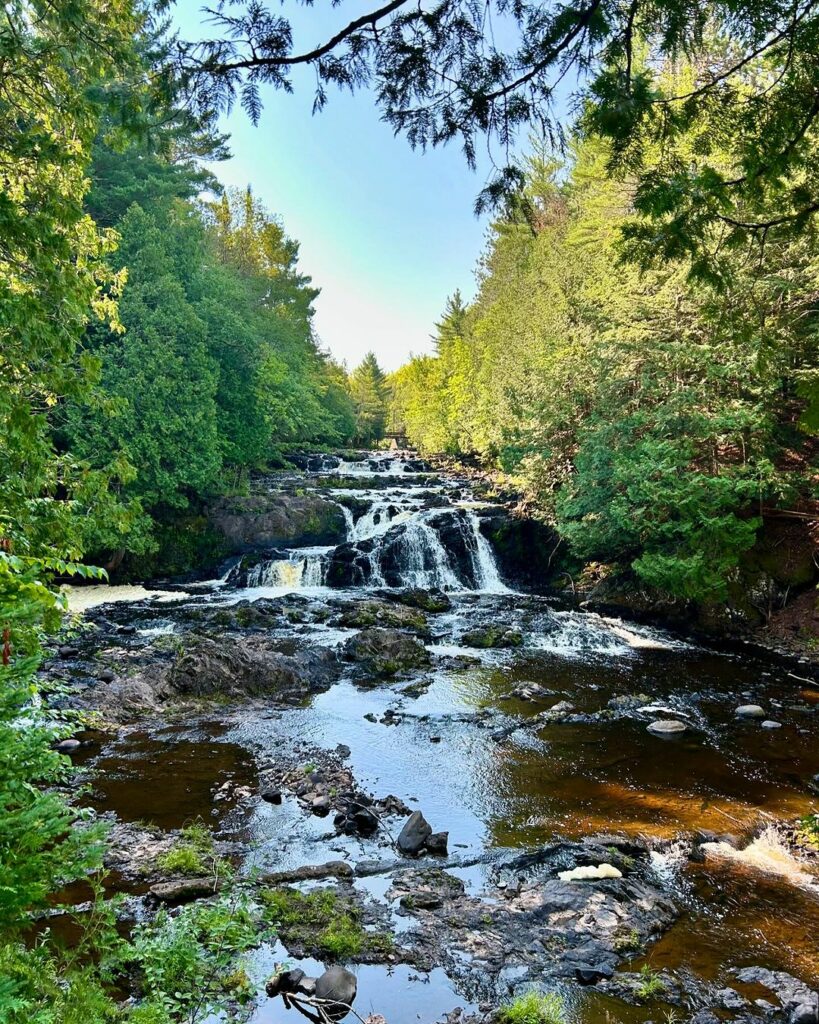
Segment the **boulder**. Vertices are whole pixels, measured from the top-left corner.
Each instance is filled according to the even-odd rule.
[[[684,723],[677,720],[657,720],[647,725],[647,731],[660,735],[667,735],[681,733],[686,731],[687,727]]]
[[[209,513],[209,521],[223,536],[230,550],[239,552],[257,549],[342,543],[346,537],[346,521],[341,506],[318,494],[288,494],[278,490],[241,497],[223,498],[212,507]]]
[[[68,738],[57,742],[54,749],[60,753],[66,754],[74,752],[82,746],[81,741],[75,738]]]
[[[765,711],[760,705],[750,704],[738,707],[735,712],[736,716],[751,718],[756,718],[765,719]]]
[[[430,834],[426,839],[425,848],[427,853],[434,856],[447,856],[448,852],[448,842],[449,832],[439,832]]]
[[[314,993],[317,999],[326,1000],[330,1003],[322,1008],[332,1020],[339,1021],[349,1012],[349,1008],[355,1000],[357,992],[357,980],[354,974],[340,966],[336,965],[327,969],[316,981]]]
[[[432,833],[432,829],[420,811],[415,811],[410,815],[397,839],[397,846],[402,853],[409,855],[416,855],[422,850]]]
[[[523,637],[520,632],[501,625],[487,625],[465,632],[461,638],[461,643],[467,646],[482,649],[520,647],[523,643]]]
[[[452,606],[452,602],[442,590],[426,590],[419,588],[409,588],[392,595],[392,599],[403,605],[419,609],[428,613],[439,613],[449,611]]]
[[[425,614],[420,610],[398,604],[393,604],[382,601],[371,600],[357,603],[346,607],[338,618],[338,625],[345,627],[363,628],[375,626],[405,629],[418,633],[425,634],[429,631]]]
[[[346,657],[362,665],[365,670],[376,675],[390,676],[402,671],[427,665],[429,661],[429,655],[422,643],[414,637],[394,629],[374,627],[363,630],[345,643],[344,652]]]

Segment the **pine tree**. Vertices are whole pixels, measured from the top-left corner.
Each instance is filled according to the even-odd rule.
[[[355,438],[358,443],[365,445],[373,444],[382,438],[386,428],[389,391],[385,375],[372,352],[368,352],[360,364],[350,376],[350,392],[355,410]]]

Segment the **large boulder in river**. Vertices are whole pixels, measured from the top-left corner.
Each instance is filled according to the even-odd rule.
[[[427,840],[432,834],[432,829],[420,811],[414,811],[404,825],[397,839],[397,846],[402,853],[410,855],[418,854],[424,846]]]
[[[461,641],[465,646],[482,649],[520,647],[523,643],[523,637],[520,632],[500,624],[481,626],[462,634]]]
[[[422,611],[401,605],[375,600],[371,600],[348,604],[338,617],[338,625],[343,627],[364,628],[372,626],[380,626],[411,630],[417,633],[426,634],[428,630],[426,617]]]
[[[441,590],[427,590],[420,588],[408,588],[396,593],[388,593],[387,597],[391,600],[410,607],[417,608],[431,614],[449,611],[452,607],[452,603],[449,597]]]
[[[264,645],[252,646],[246,641],[240,642],[224,639],[217,641],[205,638],[198,638],[177,657],[168,674],[168,682],[176,693],[200,697],[218,695],[302,694],[325,689],[337,675],[337,661],[333,652],[324,648],[311,649],[289,656],[267,649]]]
[[[419,640],[412,636],[394,629],[380,628],[376,627],[363,630],[346,643],[344,651],[346,657],[360,664],[367,672],[382,676],[390,676],[402,671],[427,665],[430,659],[427,650]]]
[[[232,550],[237,552],[266,548],[338,544],[345,540],[347,527],[344,513],[338,504],[320,495],[310,493],[292,494],[275,491],[240,497],[223,498],[212,507],[209,516],[211,522],[221,533]]]

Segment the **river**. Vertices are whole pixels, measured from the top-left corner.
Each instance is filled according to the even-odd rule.
[[[82,634],[55,669],[84,685],[87,707],[111,684],[96,679],[99,664],[142,668],[153,656],[169,659],[189,635],[214,632],[292,658],[317,649],[340,656],[331,680],[294,700],[267,699],[258,688],[246,698],[190,703],[126,717],[73,754],[94,787],[88,799],[97,812],[170,830],[202,817],[232,852],[242,870],[280,871],[342,859],[355,866],[384,860],[383,869],[360,871],[352,884],[363,898],[377,902],[395,931],[411,947],[418,916],[397,902],[396,879],[402,871],[387,840],[333,829],[333,815],[312,814],[285,784],[280,805],[259,798],[260,781],[283,765],[321,761],[322,751],[338,753],[359,788],[378,797],[391,794],[449,833],[447,858],[427,858],[407,864],[444,867],[464,885],[464,908],[485,899],[486,918],[507,896],[505,865],[563,840],[569,854],[595,833],[615,834],[640,844],[635,873],[656,899],[669,901],[668,921],[628,956],[618,956],[614,983],[579,985],[572,972],[544,967],[539,922],[491,955],[440,918],[422,923],[444,950],[437,964],[420,964],[418,955],[360,966],[357,1010],[383,1014],[390,1024],[438,1021],[457,1007],[478,1014],[480,1005],[542,980],[559,989],[576,1022],[655,1019],[667,1002],[690,1015],[700,1006],[723,1009],[714,993],[732,987],[749,1015],[765,1014],[753,1001],[766,993],[735,972],[752,967],[785,972],[815,988],[819,984],[819,863],[794,847],[786,823],[819,809],[819,690],[791,664],[745,646],[709,642],[570,608],[561,597],[525,591],[502,569],[480,524],[491,507],[476,498],[468,480],[430,475],[415,459],[375,454],[353,461],[326,459],[286,480],[343,508],[347,538],[340,544],[279,549],[243,563],[227,563],[217,579],[143,589],[82,588],[71,597],[96,628]],[[411,629],[426,659],[393,675],[366,674],[367,663],[345,655],[356,636],[379,622],[378,606],[409,610],[394,595],[411,588],[444,593],[446,609],[424,613]],[[674,999],[626,999],[615,978],[648,964],[669,979]],[[268,943],[252,959],[259,984],[275,960],[320,969]],[[292,1017],[279,1000],[261,997],[253,1019],[278,1024]],[[648,728],[656,720],[682,723],[677,734],[657,734]],[[576,883],[619,898],[616,882]],[[251,621],[247,608],[265,609],[270,622]],[[366,601],[376,603],[372,625],[360,617]],[[528,884],[544,885],[547,875],[523,871]],[[759,705],[761,717],[737,714],[737,707]],[[139,896],[145,884],[122,883]]]

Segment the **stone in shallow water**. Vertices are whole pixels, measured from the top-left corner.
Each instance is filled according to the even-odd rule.
[[[400,851],[406,854],[416,854],[421,850],[432,833],[432,829],[420,811],[415,811],[410,816],[398,837],[397,844]]]
[[[782,723],[772,720],[763,720],[761,723],[761,727],[767,729],[777,729],[782,727]]]
[[[757,718],[765,718],[765,710],[759,705],[750,704],[748,705],[743,705],[737,708],[735,714],[742,717]]]
[[[669,734],[680,733],[686,730],[686,724],[677,720],[658,720],[648,724],[647,731],[657,734]]]
[[[608,863],[604,863],[597,866],[590,865],[577,867],[569,870],[558,873],[558,877],[563,881],[589,881],[606,879],[621,878],[622,874],[618,868]]]

